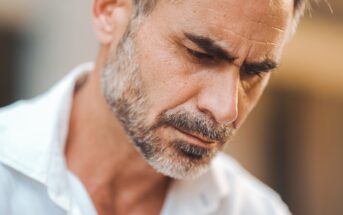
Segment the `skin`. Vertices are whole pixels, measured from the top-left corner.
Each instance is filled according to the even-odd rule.
[[[149,111],[144,118],[147,124],[153,124],[162,111],[180,108],[190,113],[200,113],[219,125],[230,124],[234,129],[238,129],[259,99],[270,77],[270,72],[265,71],[260,76],[248,74],[240,70],[245,62],[260,62],[267,59],[278,62],[290,27],[293,2],[284,0],[269,2],[269,0],[215,0],[205,0],[187,1],[161,1],[150,15],[146,17],[137,30],[134,40],[136,59],[140,68],[140,81],[149,106]],[[101,78],[106,62],[116,51],[120,40],[126,31],[129,23],[133,8],[132,2],[128,0],[95,0],[93,7],[94,30],[101,45],[95,68],[81,87],[75,90],[65,154],[69,169],[79,177],[85,186],[99,214],[103,215],[114,214],[159,214],[167,192],[168,186],[173,179],[157,172],[134,147],[122,125],[113,113],[102,92]],[[189,49],[203,53],[204,51],[185,36],[185,32],[210,38],[236,58],[233,62],[200,60],[190,53]],[[163,140],[168,141],[176,137],[190,142],[194,141],[190,136],[170,127],[158,129],[157,133]],[[195,140],[196,144],[202,144]]]

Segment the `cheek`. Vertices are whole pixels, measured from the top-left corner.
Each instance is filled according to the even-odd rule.
[[[182,61],[181,57],[177,50],[167,46],[161,42],[156,44],[156,39],[154,43],[145,42],[144,45],[137,45],[141,54],[138,55],[138,60],[140,68],[142,84],[144,88],[144,92],[147,98],[149,104],[148,121],[151,122],[155,119],[157,115],[166,110],[171,109],[184,103],[196,93],[198,87],[196,79],[187,72],[191,70],[190,65]],[[147,45],[149,49],[145,48]]]

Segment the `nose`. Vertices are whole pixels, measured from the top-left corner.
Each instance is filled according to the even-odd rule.
[[[234,122],[237,118],[238,114],[238,95],[240,78],[239,76],[239,72],[235,71],[230,71],[219,74],[215,74],[209,79],[204,84],[201,90],[198,95],[197,102],[198,109],[203,112],[209,115],[219,124],[230,123]]]

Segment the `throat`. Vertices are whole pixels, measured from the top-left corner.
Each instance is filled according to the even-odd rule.
[[[156,215],[160,214],[164,204],[167,194],[168,188],[170,184],[170,180],[166,180],[152,185],[150,184],[149,179],[142,179],[141,178],[142,182],[130,187],[111,187],[111,193],[108,189],[93,193],[91,197],[99,214],[102,215],[107,215],[114,214],[119,215],[123,214],[128,215],[133,214],[137,215],[142,214]]]

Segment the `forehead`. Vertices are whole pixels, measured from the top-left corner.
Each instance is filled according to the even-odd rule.
[[[293,12],[293,0],[165,0],[158,4],[152,16],[160,22],[166,21],[168,23],[165,27],[175,31],[191,31],[194,33],[214,39],[234,52],[246,52],[253,47],[259,49],[271,50],[281,45],[291,21]]]

